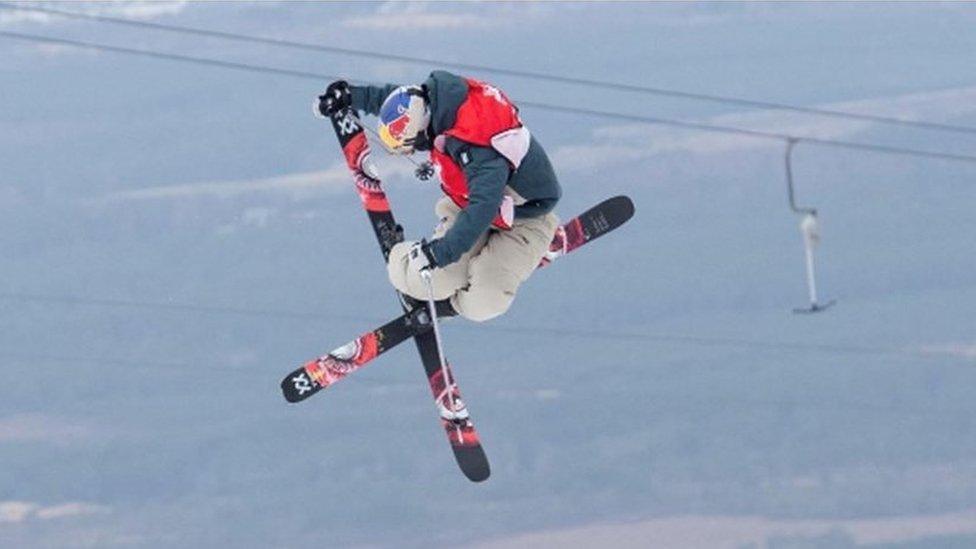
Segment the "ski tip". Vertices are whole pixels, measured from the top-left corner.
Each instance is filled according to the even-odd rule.
[[[280,386],[283,395],[286,401],[290,403],[296,403],[306,399],[317,392],[321,387],[310,379],[303,368],[299,368],[287,376],[281,381]]]
[[[485,463],[485,467],[470,471],[466,470],[464,472],[465,476],[470,480],[477,483],[482,482],[486,480],[490,477],[490,467]]]
[[[281,385],[282,394],[285,400],[290,403],[294,403],[298,402],[302,399],[291,388],[288,383],[288,378],[282,381]]]
[[[464,475],[473,482],[482,482],[488,479],[490,475],[490,466],[486,456],[480,445],[469,447],[453,447],[455,457]]]
[[[625,195],[619,195],[608,199],[604,202],[607,206],[619,209],[624,220],[629,220],[635,214],[635,206],[631,198]]]

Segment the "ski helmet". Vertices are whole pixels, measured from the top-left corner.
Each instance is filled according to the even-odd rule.
[[[430,111],[427,103],[425,90],[420,86],[402,86],[395,89],[384,101],[380,109],[378,133],[385,147],[393,154],[410,154],[414,152],[417,141],[425,132],[430,122]]]

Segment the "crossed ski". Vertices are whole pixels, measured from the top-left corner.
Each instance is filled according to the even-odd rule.
[[[426,308],[420,307],[404,314],[366,333],[324,355],[310,361],[294,371],[282,380],[281,387],[286,400],[290,402],[300,402],[365,366],[384,353],[410,338],[430,330],[431,326]],[[626,197],[619,196],[607,200],[560,226],[547,254],[542,260],[538,268],[543,268],[556,259],[575,250],[596,238],[618,227],[633,214],[633,206]]]
[[[335,383],[397,345],[411,338],[415,341],[447,436],[459,467],[470,480],[477,482],[487,479],[490,474],[489,464],[448,362],[441,366],[441,358],[427,307],[410,308],[407,304],[410,300],[400,299],[404,314],[380,327],[366,333],[327,354],[308,362],[285,377],[280,384],[285,399],[290,402],[300,402]],[[369,158],[370,150],[363,128],[352,111],[346,110],[331,117],[332,124],[384,257],[386,261],[392,247],[402,239],[377,173]],[[633,215],[634,209],[629,197],[617,196],[601,203],[559,227],[549,251],[540,263],[541,267],[624,224]]]

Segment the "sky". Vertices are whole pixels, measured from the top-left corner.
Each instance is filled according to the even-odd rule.
[[[790,313],[807,302],[800,218],[787,207],[783,142],[524,107],[521,117],[550,154],[565,192],[556,212],[565,219],[612,195],[630,195],[638,213],[625,227],[532,277],[506,316],[481,325],[457,320],[445,325],[445,346],[492,465],[492,479],[474,486],[460,474],[444,441],[415,350],[404,345],[307,402],[289,406],[277,387],[283,374],[395,316],[399,309],[330,127],[310,114],[313,100],[335,76],[370,83],[411,83],[453,63],[513,69],[976,128],[975,5],[914,3],[198,3],[194,2],[46,2],[47,7],[431,59],[440,63],[413,63],[273,47],[0,8],[0,30],[315,73],[319,78],[297,78],[0,38],[0,547],[425,547],[459,543],[481,547],[932,547],[976,544],[976,444],[972,390],[976,386],[974,164],[798,143],[792,158],[798,202],[818,209],[823,234],[816,255],[819,295],[838,304],[817,316]],[[976,133],[938,131],[474,72],[519,100],[816,138],[976,155]],[[433,228],[437,186],[412,179],[412,164],[376,153],[394,211],[412,239]]]

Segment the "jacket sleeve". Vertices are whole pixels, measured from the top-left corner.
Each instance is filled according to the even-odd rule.
[[[444,266],[455,262],[474,245],[478,238],[488,230],[499,209],[510,174],[510,168],[507,160],[491,148],[472,146],[449,138],[446,150],[462,168],[467,179],[469,192],[469,203],[458,215],[453,225],[442,238],[431,242],[431,250],[438,266]]]
[[[350,93],[351,105],[353,109],[364,112],[371,115],[378,115],[383,102],[399,85],[393,84],[387,84],[383,86],[350,86]]]

